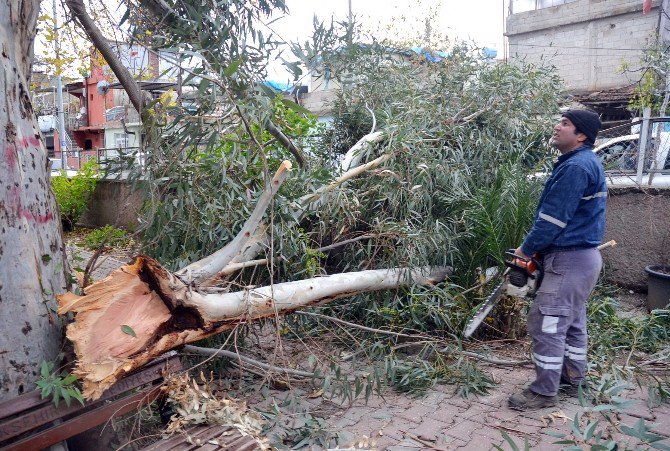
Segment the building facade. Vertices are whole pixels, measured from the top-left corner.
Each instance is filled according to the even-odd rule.
[[[623,120],[630,116],[626,108],[634,87],[641,78],[641,60],[644,50],[655,41],[659,33],[663,7],[667,0],[652,0],[650,11],[643,13],[643,0],[511,0],[510,13],[506,21],[506,32],[510,61],[543,62],[555,65],[567,92],[576,96],[577,100],[599,111],[606,121]]]

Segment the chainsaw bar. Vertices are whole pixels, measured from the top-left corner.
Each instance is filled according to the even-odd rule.
[[[494,290],[484,302],[473,317],[469,321],[464,330],[464,335],[466,338],[471,336],[487,316],[500,299],[505,289],[506,279],[504,279]]]

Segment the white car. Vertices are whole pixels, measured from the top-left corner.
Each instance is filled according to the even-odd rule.
[[[608,175],[608,181],[611,185],[624,186],[636,186],[637,157],[639,146],[639,133],[612,138],[596,147],[592,150],[599,156]],[[659,170],[670,170],[670,132],[663,132],[659,134],[660,146],[655,145],[656,137],[652,137],[651,145],[647,148],[646,155],[650,157],[644,170],[654,169]],[[643,175],[642,185],[650,185],[655,187],[670,186],[670,174],[663,174],[655,173],[652,178],[653,182],[649,183],[649,173]],[[651,152],[656,152],[656,157],[652,156]]]

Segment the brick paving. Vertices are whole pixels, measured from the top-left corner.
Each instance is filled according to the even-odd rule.
[[[535,377],[533,368],[528,365],[523,367],[505,368],[489,366],[486,370],[498,384],[488,395],[473,397],[467,399],[455,394],[455,387],[437,384],[420,397],[400,394],[388,389],[382,396],[372,396],[368,402],[357,400],[350,407],[322,398],[304,399],[304,403],[315,416],[325,417],[332,431],[340,433],[341,441],[340,449],[372,449],[394,451],[440,450],[491,450],[497,446],[507,450],[512,449],[502,435],[503,430],[512,438],[520,449],[524,449],[524,438],[528,440],[531,449],[544,451],[561,450],[567,445],[556,445],[557,438],[549,432],[570,433],[572,420],[575,414],[585,412],[576,399],[563,398],[557,407],[530,412],[518,412],[507,408],[507,397],[520,390]],[[617,423],[631,426],[641,418],[654,425],[652,431],[667,438],[660,443],[670,447],[670,404],[648,407],[647,386],[624,391],[624,396],[636,403],[621,414],[611,416]],[[100,280],[125,262],[103,257],[93,275],[94,280]],[[92,253],[84,249],[72,247],[68,249],[74,267],[84,267]],[[615,439],[626,442],[631,450],[639,444],[636,440],[614,432]],[[272,391],[272,397],[280,399],[284,396],[281,392]],[[601,420],[598,429],[605,428],[606,422]],[[639,449],[650,449],[646,446]]]
[[[108,276],[112,271],[127,263],[102,254],[98,259],[95,267],[91,275],[94,281],[100,280]],[[83,272],[89,260],[94,253],[78,246],[70,245],[67,248],[68,259],[72,268],[79,269]]]
[[[391,451],[443,449],[441,450],[490,450],[497,446],[507,450],[512,448],[503,437],[502,432],[507,432],[522,450],[526,437],[531,449],[543,450],[559,450],[567,446],[554,444],[558,439],[548,432],[570,433],[572,420],[576,413],[585,412],[576,399],[563,398],[557,407],[530,412],[518,412],[507,408],[507,399],[511,394],[521,390],[534,376],[534,370],[529,367],[504,369],[496,368],[498,384],[489,395],[465,399],[457,395],[446,395],[442,392],[454,391],[452,386],[436,386],[421,397],[405,396],[388,390],[380,406],[375,409],[380,415],[370,414],[369,407],[362,401],[357,401],[350,407],[341,409],[329,418],[330,425],[337,431],[343,431],[353,438],[352,443],[343,443],[341,447],[345,448],[366,437],[375,443],[366,449],[383,449]],[[646,390],[637,389],[626,391],[625,397],[636,401],[635,405],[616,417],[617,422],[631,426],[640,418],[656,424],[653,431],[667,438],[661,442],[670,446],[670,408],[667,404],[652,408],[647,407]],[[632,450],[638,444],[634,439],[615,434],[616,439],[627,441]],[[601,421],[601,429],[606,422]]]

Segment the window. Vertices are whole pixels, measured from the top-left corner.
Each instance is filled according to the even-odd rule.
[[[124,133],[114,133],[114,143],[115,147],[122,148],[127,148],[129,144],[129,138],[128,134]]]
[[[529,11],[542,9],[561,5],[573,2],[577,0],[511,0],[510,9],[510,13],[513,14]]]

